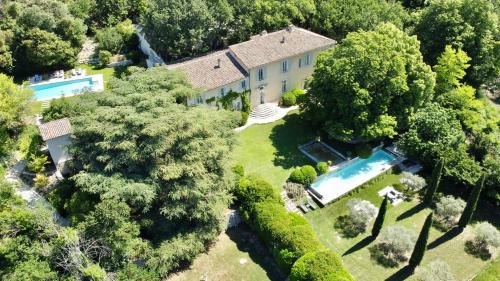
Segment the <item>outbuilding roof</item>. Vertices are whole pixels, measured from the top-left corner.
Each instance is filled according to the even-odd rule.
[[[185,72],[193,87],[206,90],[210,90],[244,79],[247,75],[246,71],[238,64],[228,50],[223,50],[204,56],[168,66],[169,69],[179,69]]]
[[[52,121],[39,125],[39,130],[43,140],[45,141],[57,138],[66,135],[71,134],[71,127],[70,122],[68,118],[62,118],[64,119],[60,119]]]
[[[337,43],[335,40],[326,37],[301,28],[290,26],[286,29],[271,33],[264,32],[259,35],[253,36],[251,40],[230,46],[229,49],[236,57],[247,69],[251,69],[269,63],[312,51],[318,49],[333,46]]]

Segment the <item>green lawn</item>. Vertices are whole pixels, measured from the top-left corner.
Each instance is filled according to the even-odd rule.
[[[309,128],[306,123],[304,125],[298,117],[297,110],[287,116],[282,120],[270,124],[258,125],[254,125],[237,134],[238,144],[235,149],[233,157],[235,163],[242,164],[245,168],[246,173],[253,174],[258,174],[268,181],[277,188],[281,188],[294,167],[309,164],[313,164],[311,160],[304,155],[298,150],[298,146],[314,139],[315,135]]]
[[[308,125],[301,122],[296,111],[281,120],[270,124],[252,126],[238,134],[238,143],[233,158],[235,162],[243,165],[247,173],[254,173],[260,175],[278,188],[285,182],[292,168],[297,166],[312,163],[297,149],[299,145],[314,139],[317,133],[312,131]],[[333,226],[336,218],[346,212],[346,204],[349,199],[354,197],[366,199],[377,205],[381,203],[382,198],[378,196],[377,192],[384,187],[399,181],[399,175],[390,173],[381,176],[362,188],[358,188],[354,193],[319,210],[310,213],[305,216],[313,227],[320,239],[325,245],[341,255],[350,249],[351,253],[342,257],[347,268],[359,281],[399,280],[412,279],[406,270],[402,270],[403,266],[396,268],[386,268],[372,261],[366,243],[368,234],[359,235],[355,238],[347,239],[340,236]],[[423,262],[424,265],[436,259],[442,259],[450,265],[456,280],[470,280],[491,262],[473,257],[464,252],[464,244],[470,235],[469,229],[455,236],[443,233],[432,228],[429,240],[432,246],[427,252]],[[412,230],[418,234],[430,209],[417,209],[418,201],[403,202],[394,207],[389,207],[385,225],[400,224]],[[499,227],[499,219],[488,215],[486,206],[477,208],[486,212],[478,215]],[[496,274],[495,269],[490,269],[491,274]],[[482,280],[496,280],[494,279],[478,279]]]
[[[343,198],[317,211],[309,213],[306,217],[311,224],[321,240],[325,245],[341,255],[344,262],[349,271],[359,280],[368,281],[412,279],[402,265],[397,268],[387,268],[378,264],[370,258],[369,248],[374,242],[367,244],[369,233],[362,234],[355,238],[344,238],[333,228],[337,217],[346,213],[346,203],[353,198],[360,198],[368,200],[378,206],[382,200],[376,192],[388,185],[398,182],[400,176],[393,174],[379,176],[375,182],[357,190],[358,192]],[[423,264],[437,259],[441,259],[449,264],[456,280],[471,280],[488,262],[472,256],[464,252],[464,244],[470,234],[469,228],[456,237],[442,236],[446,234],[432,228],[428,242],[436,246],[426,252]],[[403,202],[395,206],[390,206],[387,212],[384,227],[396,224],[402,225],[418,234],[430,209],[418,209],[418,201],[409,202]]]
[[[474,280],[475,281],[499,281],[500,279],[500,258],[497,258],[496,260],[491,263],[491,264],[478,274]]]
[[[166,280],[169,281],[184,281],[201,280],[202,276],[207,276],[209,280],[227,280],[250,281],[256,280],[261,281],[276,281],[285,279],[272,258],[268,251],[252,232],[248,230],[246,226],[240,226],[220,235],[218,239],[206,254],[199,255],[188,269],[177,273]]]

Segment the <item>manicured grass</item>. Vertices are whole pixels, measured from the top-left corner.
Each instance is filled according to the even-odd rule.
[[[100,68],[94,65],[84,64],[80,65],[79,65],[75,68],[81,68],[86,70],[86,74],[89,75],[103,74],[104,85],[106,89],[107,84],[111,78],[112,77],[116,77],[115,74],[115,68],[112,67]]]
[[[500,280],[500,258],[498,258],[494,261],[476,276],[477,277],[472,280],[477,281],[496,281]]]
[[[288,115],[282,120],[269,124],[259,125],[254,125],[237,134],[238,143],[234,151],[233,158],[235,163],[243,165],[247,174],[258,174],[271,183],[275,187],[280,189],[288,177],[292,169],[295,167],[307,164],[314,164],[311,160],[304,155],[298,150],[298,146],[314,139],[315,135],[298,117],[298,112],[294,111]]]
[[[203,276],[207,276],[209,280],[226,280],[251,281],[255,280],[264,281],[268,280],[275,281],[285,279],[266,248],[262,245],[254,234],[248,230],[246,226],[243,225],[232,229],[225,233],[221,234],[217,242],[210,248],[208,252],[197,257],[189,269],[183,271],[175,274],[166,280],[171,281],[184,281],[201,280]]]
[[[369,251],[370,246],[376,244],[367,240],[372,226],[368,227],[367,232],[354,238],[345,238],[333,227],[337,217],[346,214],[347,210],[346,205],[351,198],[358,198],[369,200],[378,207],[383,199],[376,194],[380,189],[399,181],[399,176],[394,174],[386,174],[378,177],[375,182],[366,185],[362,188],[358,188],[356,192],[333,203],[317,211],[312,212],[306,215],[320,239],[325,245],[341,255],[344,262],[350,273],[355,276],[357,280],[369,281],[390,280],[411,280],[410,273],[404,268],[404,264],[396,268],[383,267],[371,259]],[[441,232],[432,227],[430,234],[429,243],[436,246],[427,251],[423,261],[424,265],[436,259],[440,259],[448,263],[456,280],[471,280],[488,262],[465,253],[464,249],[467,238],[470,234],[470,228],[455,236]],[[418,200],[410,202],[403,202],[395,206],[390,205],[387,211],[384,227],[396,224],[404,226],[418,234],[430,209],[423,209],[418,207]]]

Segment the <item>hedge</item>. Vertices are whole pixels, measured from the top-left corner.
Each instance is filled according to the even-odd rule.
[[[314,167],[313,167],[309,165],[302,166],[304,167],[294,169],[290,175],[289,177],[289,181],[296,183],[305,184],[309,184],[313,182],[317,177],[317,173]]]
[[[322,251],[311,252],[306,254],[296,261],[291,270],[290,277],[290,281],[344,281],[354,280],[344,268],[341,260],[335,253],[329,250],[324,250]]]
[[[304,90],[296,88],[288,92],[284,93],[281,99],[281,105],[286,106],[292,106],[297,104],[299,98],[305,93]]]
[[[281,204],[273,202],[262,202],[255,205],[254,219],[251,222],[252,227],[259,233],[261,237],[271,250],[278,264],[285,272],[289,272],[294,262],[306,253],[323,249],[323,246],[316,236],[313,230],[306,220],[300,215],[293,213],[288,213]]]
[[[329,170],[329,165],[325,162],[318,162],[316,166],[316,169],[319,175],[324,174],[328,172]]]
[[[243,219],[257,232],[259,236],[271,251],[277,263],[283,271],[288,273],[300,258],[309,253],[329,252],[319,240],[312,228],[305,218],[295,213],[287,212],[279,195],[272,185],[260,178],[255,176],[244,176],[238,183],[235,192],[239,205],[239,209]],[[333,279],[324,279],[319,278],[324,273],[317,273],[318,279],[310,279],[313,280],[340,280],[349,281],[354,280],[350,276],[343,268],[339,259],[337,263],[331,262],[335,259],[331,258],[328,261],[328,266],[336,265],[340,269],[333,271],[327,271],[324,277],[332,278],[334,273],[336,277]],[[333,253],[326,255],[336,257]],[[298,280],[310,280],[308,279],[295,279]],[[297,269],[301,266],[297,264]],[[309,166],[315,172],[314,168]]]

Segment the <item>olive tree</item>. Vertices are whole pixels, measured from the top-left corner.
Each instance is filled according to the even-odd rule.
[[[416,241],[416,234],[402,226],[395,225],[387,228],[380,234],[378,241],[375,245],[370,248],[371,256],[383,265],[392,267],[397,266],[398,263],[407,260],[409,255],[413,249]]]
[[[420,190],[427,185],[425,179],[415,174],[407,172],[402,172],[400,180],[400,182],[406,186],[410,191],[415,192],[419,191]]]
[[[435,215],[435,221],[441,228],[445,229],[449,229],[457,224],[458,220],[464,209],[466,204],[464,200],[449,195],[441,198],[437,204],[436,202]]]
[[[500,245],[500,233],[496,227],[491,224],[487,222],[482,222],[473,228],[473,238],[467,242],[466,246],[471,253],[479,256],[485,259],[490,258],[494,254],[496,250]]]
[[[420,266],[416,268],[415,274],[417,281],[454,281],[455,279],[452,274],[450,267],[446,262],[439,260],[435,260],[424,266]]]

